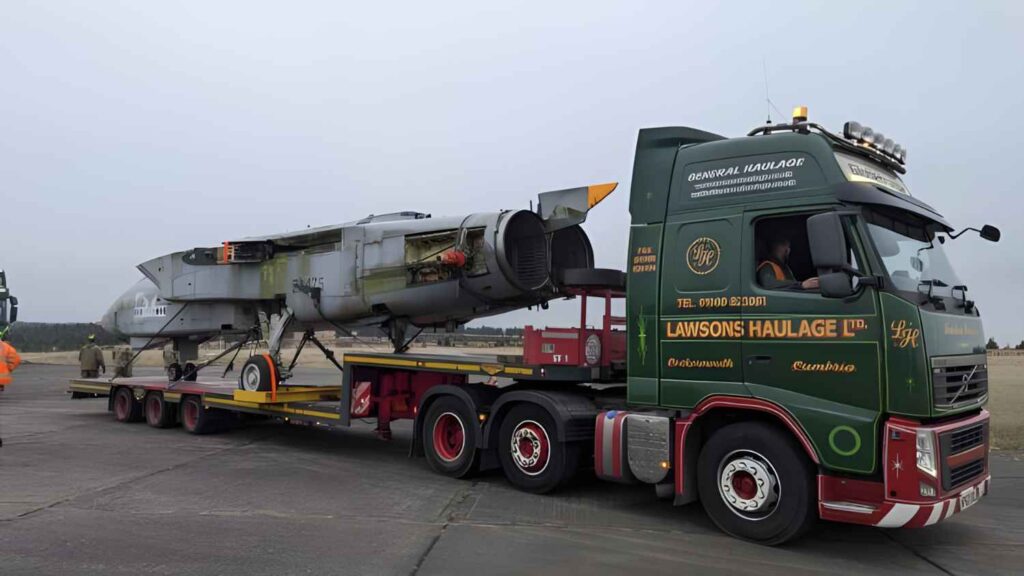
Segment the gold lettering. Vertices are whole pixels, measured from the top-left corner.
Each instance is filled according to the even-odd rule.
[[[893,321],[890,326],[890,337],[895,348],[902,349],[909,347],[914,348],[918,348],[918,339],[920,335],[920,329],[912,327],[912,325],[905,320]]]

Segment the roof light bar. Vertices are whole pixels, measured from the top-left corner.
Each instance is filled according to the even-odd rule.
[[[862,146],[868,147],[895,160],[901,164],[906,164],[906,148],[890,139],[885,137],[882,133],[876,132],[870,127],[864,126],[857,122],[851,121],[844,124],[843,133],[844,138],[852,141]]]

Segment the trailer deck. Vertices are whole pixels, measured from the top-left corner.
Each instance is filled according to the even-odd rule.
[[[204,408],[216,408],[234,411],[280,417],[287,420],[310,421],[319,424],[328,424],[341,420],[340,407],[341,387],[336,385],[318,386],[280,386],[269,392],[257,392],[238,389],[236,379],[200,377],[195,381],[169,381],[162,376],[108,379],[75,378],[70,380],[69,391],[98,396],[111,397],[110,408],[114,409],[113,393],[118,388],[129,388],[136,400],[142,401],[149,392],[159,392],[163,400],[171,404],[179,404],[187,396],[199,398]]]

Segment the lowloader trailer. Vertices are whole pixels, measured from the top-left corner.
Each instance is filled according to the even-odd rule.
[[[765,544],[780,544],[800,536],[818,519],[886,527],[924,527],[963,511],[989,492],[987,367],[980,313],[943,251],[943,244],[959,236],[937,211],[910,194],[904,181],[906,150],[853,121],[838,136],[809,121],[801,108],[791,123],[757,128],[746,137],[728,138],[689,128],[659,128],[640,131],[631,190],[628,272],[593,269],[564,270],[563,285],[581,300],[579,328],[525,328],[523,354],[511,357],[345,353],[340,387],[293,387],[278,381],[279,361],[267,356],[258,379],[250,383],[213,380],[167,382],[163,379],[72,380],[71,391],[109,395],[115,418],[163,427],[179,422],[191,433],[212,432],[244,412],[328,426],[348,426],[353,418],[376,418],[378,434],[387,439],[393,419],[412,419],[413,448],[436,472],[461,479],[482,470],[501,469],[513,486],[534,493],[552,492],[584,468],[613,483],[647,483],[676,506],[699,500],[715,524],[730,535]],[[586,303],[590,298],[604,299],[602,325],[587,328]],[[625,297],[625,317],[612,315],[612,301]],[[998,241],[999,230],[985,225],[981,237]]]

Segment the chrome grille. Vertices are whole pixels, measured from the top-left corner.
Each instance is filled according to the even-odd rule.
[[[932,362],[933,374],[933,393],[934,403],[937,408],[946,409],[955,408],[980,402],[987,398],[988,386],[988,373],[985,355],[971,355],[973,356],[933,358]]]

